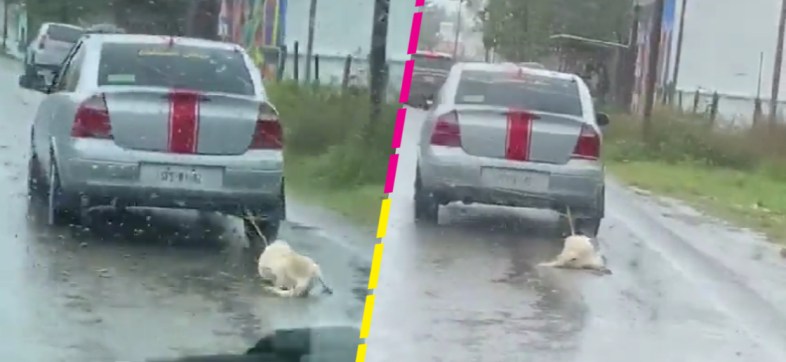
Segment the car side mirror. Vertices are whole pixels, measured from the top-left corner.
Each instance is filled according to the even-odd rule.
[[[610,119],[608,115],[604,113],[600,112],[596,114],[596,123],[601,127],[607,126],[610,122]]]

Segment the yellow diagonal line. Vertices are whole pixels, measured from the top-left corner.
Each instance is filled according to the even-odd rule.
[[[390,204],[391,202],[389,198],[387,198],[382,201],[379,218],[378,225],[377,234],[377,238],[384,238],[386,234],[387,227],[390,210]]]
[[[373,255],[370,272],[368,285],[368,289],[371,290],[376,289],[380,270],[384,247],[384,243],[379,243],[375,245]]]
[[[374,301],[375,295],[371,294],[366,297],[365,305],[361,327],[360,336],[361,339],[366,339],[369,333],[373,311],[374,305]]]

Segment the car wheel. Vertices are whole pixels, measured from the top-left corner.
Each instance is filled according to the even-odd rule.
[[[439,205],[430,193],[424,190],[422,185],[419,168],[416,171],[416,177],[414,189],[414,215],[416,221],[424,221],[436,224],[438,223]]]
[[[50,162],[50,170],[49,174],[46,209],[47,211],[47,223],[51,226],[61,226],[74,224],[78,224],[80,220],[80,213],[66,200],[68,199],[62,189],[57,166],[53,157]]]
[[[34,64],[32,59],[27,59],[25,63],[25,76],[29,79],[34,79],[38,76],[37,70]]]
[[[599,232],[600,227],[602,220],[601,218],[588,218],[577,220],[577,231],[584,235],[594,238],[596,238]]]
[[[27,183],[28,195],[31,201],[38,202],[46,200],[45,194],[46,188],[46,183],[42,181],[42,175],[37,155],[35,153],[31,153],[28,162],[28,170]]]
[[[580,223],[577,227],[580,227],[583,233],[584,232],[588,234],[586,235],[596,238],[599,232],[603,217],[605,216],[605,188],[600,191],[598,200],[596,202],[597,208],[595,217],[588,218]]]

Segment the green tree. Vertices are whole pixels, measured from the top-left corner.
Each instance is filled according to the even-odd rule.
[[[491,49],[510,61],[521,61],[534,60],[549,53],[550,49],[549,35],[563,33],[610,41],[624,42],[630,25],[629,12],[632,5],[630,0],[488,0],[485,6],[478,14],[484,37],[484,44],[487,49]]]
[[[552,0],[555,13],[553,32],[558,33],[567,33],[595,39],[620,42],[625,40],[629,27],[629,17],[633,2],[629,0]]]
[[[507,59],[514,61],[519,61],[535,59],[549,52],[548,37],[551,33],[552,20],[554,15],[552,9],[551,0],[489,0],[484,10],[479,13],[481,18],[484,44],[487,48],[491,48]]]
[[[80,18],[86,17],[92,14],[101,14],[109,12],[114,4],[110,1],[102,0],[24,0],[28,17],[28,38],[35,36],[40,25],[46,22],[77,23]]]

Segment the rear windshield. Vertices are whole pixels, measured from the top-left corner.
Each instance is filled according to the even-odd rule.
[[[176,44],[170,47],[166,44],[143,44],[110,43],[102,45],[98,84],[104,86],[119,86],[126,85],[189,89],[204,92],[215,92],[248,95],[254,95],[254,86],[244,60],[242,53],[231,50],[181,45]]]
[[[454,63],[452,59],[438,56],[433,56],[420,54],[416,54],[412,56],[415,61],[415,65],[420,68],[435,69],[447,71],[451,68]]]
[[[575,116],[582,116],[582,107],[577,84],[572,80],[561,79],[529,74],[520,75],[516,73],[477,71],[463,71],[460,79],[455,100],[455,104],[471,104],[507,107]]]
[[[83,32],[81,29],[70,27],[54,24],[50,24],[47,28],[47,37],[52,40],[57,41],[72,43],[76,43],[78,39],[82,36]]]

